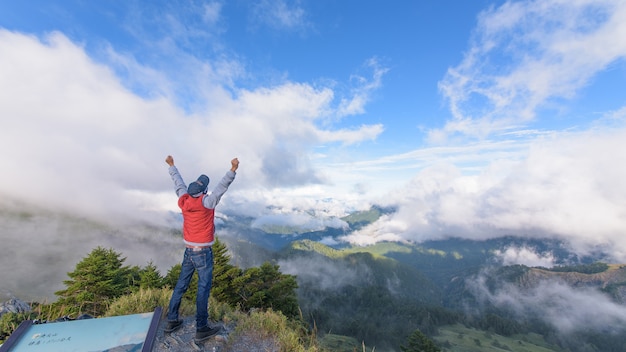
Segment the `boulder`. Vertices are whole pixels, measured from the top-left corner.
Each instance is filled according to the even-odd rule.
[[[0,317],[6,313],[23,313],[30,312],[31,308],[29,304],[16,298],[13,298],[3,303],[0,303]]]

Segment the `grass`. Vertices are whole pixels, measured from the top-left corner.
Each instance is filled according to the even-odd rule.
[[[162,317],[165,317],[170,298],[172,294],[172,289],[166,288],[160,289],[143,289],[131,294],[123,296],[112,302],[104,316],[117,316],[142,313],[152,311],[159,306],[163,308]],[[195,315],[195,306],[187,300],[182,300],[179,312],[181,316],[191,315]]]
[[[277,350],[287,352],[318,352],[314,338],[307,342],[302,338],[306,336],[306,330],[298,323],[290,320],[281,313],[270,310],[255,310],[248,314],[233,308],[210,297],[209,306],[210,319],[214,321],[221,321],[225,324],[231,324],[236,327],[229,338],[230,350],[238,350],[237,344],[245,343],[259,345],[267,345],[270,350]],[[121,297],[112,303],[104,316],[114,316],[141,313],[154,310],[158,306],[164,307],[163,316],[165,316],[172,290],[168,288],[162,289],[142,289],[137,292]],[[191,316],[195,314],[195,306],[193,302],[183,299],[179,312],[181,316]]]
[[[556,346],[552,346],[544,340],[542,336],[535,334],[515,335],[508,337],[484,331],[472,329],[459,324],[454,325],[444,326],[439,328],[439,334],[433,338],[442,347],[442,351],[467,352],[504,351],[519,352],[561,352],[562,350]]]
[[[229,348],[233,350],[241,350],[240,344],[251,344],[257,346],[265,346],[267,350],[277,350],[283,352],[318,352],[317,344],[307,344],[303,341],[304,331],[298,323],[291,321],[281,313],[269,309],[267,310],[256,310],[246,314],[241,312],[237,312],[233,315],[236,319],[236,328],[229,338]]]
[[[356,338],[341,335],[331,334],[325,334],[319,341],[320,347],[324,350],[338,352],[352,352],[360,350],[360,345]]]

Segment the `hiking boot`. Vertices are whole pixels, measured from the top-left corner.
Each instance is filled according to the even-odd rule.
[[[175,321],[168,321],[168,323],[165,329],[164,330],[166,333],[170,333],[175,331],[181,327],[183,323],[183,320],[179,319]]]
[[[218,334],[221,329],[220,327],[214,327],[206,326],[204,327],[196,330],[195,338],[194,341],[197,342],[201,342],[206,340]]]

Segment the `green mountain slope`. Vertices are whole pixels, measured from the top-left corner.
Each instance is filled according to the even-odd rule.
[[[409,334],[419,327],[425,331],[432,330],[437,322],[456,322],[457,315],[442,308],[442,291],[430,279],[414,268],[376,253],[351,249],[347,250],[337,250],[309,240],[293,243],[281,253],[283,265],[301,265],[303,270],[317,272],[334,282],[330,285],[314,273],[298,273],[299,293],[299,301],[304,314],[321,331],[354,337],[368,345],[375,345],[378,349],[386,347],[399,346]]]

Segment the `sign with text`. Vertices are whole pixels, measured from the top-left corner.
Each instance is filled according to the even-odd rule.
[[[92,352],[105,351],[117,352],[134,351],[151,352],[161,313],[161,309],[159,306],[154,312],[112,317],[35,324],[31,321],[23,322],[0,348],[0,352],[69,352],[74,351],[79,352],[88,351]]]

